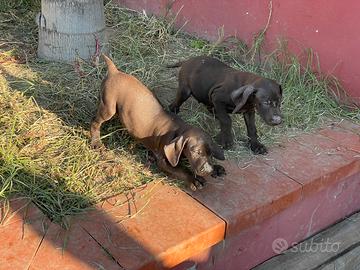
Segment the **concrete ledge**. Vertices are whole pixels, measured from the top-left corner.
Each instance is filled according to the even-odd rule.
[[[25,265],[33,269],[95,269],[100,266],[106,269],[187,269],[196,265],[196,269],[232,269],[241,270],[250,268],[277,254],[273,244],[275,239],[282,239],[290,245],[300,241],[354,212],[360,209],[360,126],[347,122],[337,123],[312,134],[306,134],[286,140],[280,145],[272,149],[267,156],[254,158],[246,162],[227,161],[223,163],[229,172],[224,179],[209,179],[207,187],[196,193],[187,194],[177,188],[157,181],[128,193],[111,198],[96,206],[94,210],[85,215],[72,218],[70,229],[66,231],[55,224],[51,224],[30,202],[17,198],[9,207],[3,206],[1,214],[0,238],[3,244],[0,248],[3,255],[0,261],[1,265]],[[18,237],[25,223],[27,228],[25,236]],[[23,223],[24,213],[29,213],[26,218],[27,222]],[[26,254],[20,261],[18,254]]]
[[[23,212],[25,208],[36,209],[30,201],[22,199],[16,199],[10,203],[9,211],[4,211],[3,218],[6,222],[0,228],[0,238],[2,242],[0,251],[3,255],[0,259],[1,265],[11,267],[17,263],[21,266],[31,266],[30,269],[99,269],[153,269],[164,269],[173,267],[195,254],[207,249],[224,239],[225,227],[225,222],[205,207],[177,188],[166,185],[161,182],[155,182],[134,190],[128,194],[110,198],[97,206],[85,215],[79,216],[69,219],[70,227],[67,231],[53,223],[47,222],[45,227],[41,226],[44,216],[35,210],[31,217],[23,218]],[[23,235],[21,229],[25,223],[27,228]],[[2,205],[1,209],[6,209],[7,205]]]
[[[195,254],[207,249],[224,239],[225,222],[202,205],[198,203],[181,190],[161,183],[154,183],[147,186],[142,190],[136,190],[127,196],[121,195],[107,201],[96,210],[80,222],[80,226],[96,239],[99,244],[108,250],[116,260],[126,269],[160,269],[173,267]]]
[[[249,269],[277,254],[272,247],[275,239],[284,239],[290,246],[314,234],[360,209],[360,199],[358,195],[360,191],[360,126],[345,121],[339,124],[334,124],[313,134],[306,134],[284,141],[279,147],[275,148],[265,157],[259,157],[236,170],[228,175],[248,176],[226,179],[223,185],[211,185],[209,193],[194,193],[193,196],[211,209],[227,222],[226,239],[211,249],[204,252],[209,257],[206,261],[197,258],[200,254],[179,265],[176,269],[186,269],[192,265],[197,264],[197,269]],[[220,202],[213,198],[221,198]]]

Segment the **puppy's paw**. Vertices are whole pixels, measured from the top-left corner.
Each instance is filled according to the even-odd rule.
[[[219,177],[226,175],[226,172],[224,167],[220,165],[213,165],[213,173],[210,175],[214,178]]]
[[[263,155],[268,153],[268,151],[266,147],[262,144],[258,142],[254,143],[250,143],[250,147],[253,153],[257,155],[260,154],[262,154]]]
[[[204,186],[206,182],[206,181],[203,177],[197,176],[196,175],[196,179],[195,177],[190,185],[190,189],[193,191],[196,191],[198,189],[202,189]]]
[[[232,136],[228,135],[225,135],[221,133],[219,133],[216,137],[216,141],[225,149],[230,149],[233,144],[233,140]]]
[[[92,140],[91,143],[91,148],[94,149],[99,149],[103,146],[100,140]]]

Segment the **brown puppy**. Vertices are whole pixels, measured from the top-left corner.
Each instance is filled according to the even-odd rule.
[[[121,121],[131,135],[141,143],[154,154],[158,167],[163,171],[172,177],[189,182],[191,189],[202,188],[205,182],[204,176],[210,175],[214,177],[224,175],[225,171],[221,165],[211,165],[211,156],[221,160],[225,159],[222,149],[212,142],[211,138],[200,129],[193,127],[187,124],[178,117],[169,113],[164,110],[153,93],[134,77],[119,71],[109,58],[103,55],[108,68],[108,74],[102,83],[102,90],[97,114],[91,125],[91,145],[95,148],[101,146],[100,137],[100,128],[102,123],[110,119],[117,113]],[[177,166],[180,158],[183,155],[187,158],[194,173]]]
[[[251,150],[256,154],[265,154],[267,151],[266,147],[258,141],[257,132],[255,124],[255,108],[264,121],[269,125],[277,125],[281,123],[282,119],[280,109],[282,94],[281,86],[271,79],[264,78],[255,74],[241,71],[231,68],[217,59],[205,56],[195,57],[183,62],[168,66],[169,67],[181,67],[179,74],[179,88],[175,100],[169,107],[170,111],[177,113],[181,105],[192,95],[200,102],[206,105],[210,112],[213,108],[216,117],[219,121],[221,130],[217,137],[218,142],[226,149],[230,147],[233,143],[233,138],[231,130],[231,119],[228,113],[243,113]]]

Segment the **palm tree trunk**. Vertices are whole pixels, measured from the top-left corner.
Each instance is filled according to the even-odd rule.
[[[88,60],[99,55],[100,51],[106,50],[107,45],[106,43],[105,26],[104,9],[103,0],[41,0],[41,12],[37,18],[37,22],[39,27],[39,33],[38,56],[45,59],[69,62],[73,61],[78,57]]]

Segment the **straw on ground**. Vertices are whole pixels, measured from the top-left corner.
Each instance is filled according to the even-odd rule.
[[[101,152],[92,150],[88,144],[89,124],[95,113],[100,84],[106,72],[103,65],[95,66],[80,59],[73,65],[46,62],[36,58],[37,32],[34,16],[39,9],[39,2],[17,0],[0,7],[0,91],[0,198],[8,198],[16,193],[28,197],[54,221],[62,223],[66,216],[81,212],[85,208],[105,197],[122,192],[156,179],[170,181],[149,162],[148,151],[134,142],[116,119],[105,125],[102,131],[105,147]],[[359,111],[346,111],[329,97],[329,78],[319,76],[312,71],[313,62],[303,69],[296,58],[288,55],[283,48],[255,63],[254,48],[247,48],[242,42],[232,39],[212,43],[183,34],[172,27],[173,17],[167,20],[127,10],[108,3],[106,7],[106,16],[111,35],[111,56],[120,69],[136,76],[158,96],[165,107],[174,99],[177,85],[176,70],[166,69],[165,65],[196,55],[211,54],[241,70],[251,71],[276,80],[283,85],[284,92],[283,111],[286,122],[280,127],[271,128],[258,121],[259,133],[263,142],[268,145],[275,144],[282,138],[317,127],[330,117],[359,119]],[[218,131],[218,124],[213,116],[201,105],[191,99],[184,104],[180,115],[188,122],[201,127],[214,137]],[[236,135],[236,146],[225,154],[230,158],[247,159],[253,157],[244,143],[245,129],[241,115],[232,116],[234,122],[233,131]],[[261,49],[255,41],[257,51]]]

